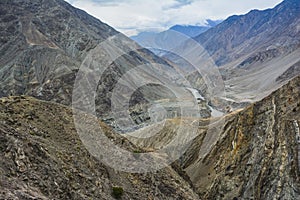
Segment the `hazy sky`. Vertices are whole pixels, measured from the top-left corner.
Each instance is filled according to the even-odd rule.
[[[176,24],[188,25],[201,25],[205,23],[205,19],[211,19],[215,20],[220,19],[224,19],[234,14],[244,14],[253,9],[261,9],[272,8],[283,0],[107,0],[66,0],[74,6],[82,9],[118,30],[130,36],[142,31],[162,31]]]

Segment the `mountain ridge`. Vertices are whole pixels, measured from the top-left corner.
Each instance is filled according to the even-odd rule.
[[[284,84],[280,79],[283,73],[290,76],[285,76],[285,82],[291,79],[298,74],[284,72],[289,71],[298,72],[289,68],[296,67],[299,60],[300,34],[300,29],[299,25],[300,19],[300,4],[296,1],[290,1],[284,1],[272,8],[265,10],[253,10],[246,14],[242,15],[235,15],[228,18],[221,23],[196,37],[191,40],[199,43],[208,53],[204,56],[197,52],[193,52],[193,48],[189,46],[190,41],[180,44],[175,48],[181,57],[188,57],[193,60],[200,60],[206,58],[208,54],[218,68],[224,81],[226,93],[224,100],[234,104],[236,103],[242,106],[245,103],[251,103],[260,100]],[[190,64],[179,57],[171,54],[165,54],[164,57],[177,65],[180,69],[187,71],[186,76],[189,81],[193,83],[193,87],[199,90],[205,97],[206,93],[202,86],[203,80],[201,76]]]
[[[142,46],[146,48],[150,48],[153,52],[159,55],[161,55],[161,51],[162,51],[162,53],[167,45],[169,50],[170,49],[175,48],[180,42],[184,42],[183,39],[186,40],[187,38],[191,38],[195,37],[213,27],[220,23],[221,23],[222,20],[205,20],[207,21],[206,25],[199,26],[197,25],[175,25],[169,28],[168,30],[156,33],[157,32],[142,32],[135,36],[133,36],[129,37],[138,43]],[[186,38],[176,36],[174,33],[175,32],[178,34],[182,34],[186,36]]]
[[[248,40],[255,36],[256,38],[254,43],[249,46],[254,46],[254,47],[243,50],[249,51],[256,46],[254,45],[267,43],[264,45],[266,49],[269,42],[278,36],[282,37],[286,35],[292,34],[286,38],[292,41],[300,38],[298,32],[291,28],[296,26],[290,24],[297,22],[294,21],[299,20],[299,5],[296,1],[290,0],[292,1],[284,1],[272,9],[262,10],[253,10],[248,13],[244,15],[237,16],[237,15],[230,17],[222,23],[207,32],[202,34],[195,38],[199,42],[201,43],[212,56],[217,50],[216,46],[211,43],[220,43],[222,48],[226,48],[229,50],[232,48],[238,47],[241,43],[245,43],[244,39]],[[219,58],[215,58],[216,64],[219,65],[223,65],[230,61],[230,57],[228,61],[223,58],[222,59],[220,55]],[[259,34],[261,33],[265,35],[273,30],[277,33],[269,38],[265,37],[260,39]],[[221,40],[217,34],[221,32],[228,37],[227,40]],[[276,28],[276,24],[282,24],[284,27]],[[227,31],[232,31],[232,29],[238,31],[234,33]],[[289,33],[285,33],[286,30],[292,31]],[[280,45],[285,45],[282,41]],[[279,12],[280,9],[284,9]],[[263,39],[266,42],[262,42]],[[239,38],[244,38],[240,40]],[[291,27],[289,28],[289,24]],[[231,44],[231,46],[227,45]]]

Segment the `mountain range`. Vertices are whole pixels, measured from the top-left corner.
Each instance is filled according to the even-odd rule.
[[[299,27],[300,13],[300,5],[298,1],[294,0],[285,0],[272,9],[262,10],[253,10],[246,14],[238,16],[236,15],[230,17],[215,27],[210,29],[194,38],[181,44],[176,47],[176,52],[182,57],[187,57],[191,60],[199,60],[204,59],[209,55],[219,69],[222,75],[226,89],[226,94],[224,98],[229,101],[242,104],[245,102],[251,103],[261,99],[280,87],[295,75],[299,66],[299,57],[300,31]],[[190,82],[193,83],[195,88],[201,88],[203,81],[198,71],[192,66],[181,58],[168,53],[164,57],[177,64],[183,71]],[[190,46],[191,41],[195,41],[202,46],[206,53],[194,51]]]
[[[213,20],[207,19],[206,21],[206,25],[204,26],[186,25],[175,25],[170,28],[170,30],[173,30],[179,32],[188,36],[189,37],[195,37],[206,31],[211,28],[216,26],[217,25],[223,21],[221,20]]]
[[[0,189],[0,199],[214,199],[300,199],[300,65],[300,5],[298,0],[285,0],[274,8],[262,11],[254,10],[244,15],[232,16],[202,33],[185,41],[178,41],[168,37],[163,45],[172,46],[178,54],[164,53],[161,58],[106,24],[62,0],[0,0]],[[79,133],[78,121],[94,122],[100,127],[98,134],[102,134],[117,147],[132,153],[126,161],[133,165],[135,160],[146,155],[151,155],[167,162],[177,153],[176,146],[182,145],[192,135],[180,157],[162,168],[146,173],[133,173],[118,170],[99,159]],[[225,93],[213,101],[209,97],[208,83],[206,77],[196,69],[190,61],[209,61],[219,73],[224,83]],[[116,123],[125,121],[123,107],[137,126],[120,130]],[[75,105],[95,106],[95,111],[83,110]],[[210,112],[216,108],[224,113],[220,116],[213,116]],[[167,151],[162,155],[158,153],[168,145],[175,151]],[[93,130],[86,129],[86,136],[93,136]],[[203,49],[191,48],[196,41]],[[112,158],[119,156],[112,153],[104,156]],[[77,83],[80,76],[86,84]],[[191,115],[178,115],[180,110]],[[75,118],[76,112],[82,113],[79,118]],[[90,143],[102,142],[96,138]],[[172,27],[178,31],[183,27]],[[233,108],[224,108],[229,104]]]
[[[211,28],[222,22],[221,20],[215,20],[217,21],[209,20],[210,19],[206,20],[206,25],[202,26],[188,25],[175,25],[168,29],[168,30],[160,32],[149,32],[151,31],[142,32],[135,36],[131,36],[131,40],[132,39],[142,46],[151,50],[155,53],[159,55],[163,53],[165,46],[168,46],[168,48],[174,48],[181,42],[187,38],[181,38],[180,36],[176,36],[176,35],[172,33],[174,32],[185,35],[188,38],[196,37],[197,36]]]

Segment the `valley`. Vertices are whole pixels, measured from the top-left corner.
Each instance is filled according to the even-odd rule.
[[[63,0],[0,0],[0,194],[0,199],[133,199],[139,200],[174,199],[259,199],[300,199],[300,5],[298,0],[285,0],[272,8],[264,10],[254,10],[242,15],[234,15],[224,20],[206,20],[206,26],[191,26],[177,25],[164,32],[147,34],[143,33],[131,39],[95,17]]]

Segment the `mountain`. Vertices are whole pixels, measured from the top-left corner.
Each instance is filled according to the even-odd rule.
[[[254,102],[263,98],[281,86],[296,75],[300,60],[300,31],[299,27],[300,19],[300,5],[298,0],[285,0],[275,7],[271,9],[263,10],[253,10],[244,15],[230,17],[221,23],[196,37],[194,38],[205,50],[207,54],[200,54],[204,52],[195,52],[189,44],[190,40],[177,47],[178,53],[181,57],[187,57],[191,60],[200,60],[209,55],[219,69],[224,79],[226,90],[226,95],[224,99],[234,102],[242,103],[245,102]],[[189,70],[187,74],[187,79],[194,83],[194,88],[201,88],[201,76],[194,70]],[[171,55],[164,56],[183,69],[190,69],[189,64],[183,61],[179,58]]]
[[[52,100],[66,104],[70,104],[70,97],[72,78],[68,78],[75,74],[86,55],[89,50],[96,47],[99,42],[103,41],[109,37],[118,34],[115,30],[84,12],[72,7],[67,3],[59,0],[43,1],[34,0],[30,1],[13,0],[13,1],[0,1],[1,17],[1,59],[0,57],[1,90],[2,96],[12,95],[29,94],[47,100]]]
[[[188,36],[189,37],[194,37],[206,31],[211,27],[209,26],[199,26],[185,25],[187,26],[183,25],[175,25],[170,28],[170,30],[173,30],[179,32]]]
[[[211,20],[207,20],[207,24],[204,26],[181,25],[175,25],[165,31],[157,33],[155,32],[142,32],[135,36],[131,36],[131,38],[142,46],[146,48],[152,47],[149,49],[151,50],[155,53],[159,54],[160,53],[159,49],[166,49],[165,46],[168,46],[168,48],[170,48],[174,47],[180,43],[182,39],[174,34],[172,33],[174,32],[185,35],[187,37],[193,37],[197,36],[202,33],[215,26],[221,22],[221,20],[217,20],[215,21]]]
[[[184,82],[174,67],[164,60],[156,56],[148,50],[143,48],[113,28],[62,0],[2,0],[0,4],[1,38],[0,43],[0,96],[19,95],[29,95],[42,100],[52,101],[66,105],[71,105],[74,85],[76,81],[77,73],[89,73],[86,68],[94,67],[96,72],[89,75],[89,81],[87,85],[92,84],[99,78],[94,87],[96,91],[95,99],[96,103],[96,114],[106,120],[111,121],[112,104],[111,99],[114,89],[122,78],[127,77],[126,83],[120,82],[123,87],[122,93],[117,94],[120,99],[127,99],[129,89],[135,88],[134,98],[129,100],[130,106],[138,108],[132,116],[134,121],[148,121],[149,117],[146,112],[148,105],[159,99],[174,99],[174,94],[164,86],[163,80],[167,80],[171,84],[175,85]],[[139,83],[135,82],[138,77],[145,77]],[[93,95],[77,94],[79,98]],[[148,84],[142,87],[138,84],[144,84],[145,79]],[[187,89],[181,88],[187,93]]]
[[[213,57],[215,60],[217,65],[221,66],[245,55],[255,52],[275,51],[282,47],[291,46],[291,48],[296,48],[293,46],[299,42],[299,30],[298,26],[300,5],[298,1],[294,0],[285,0],[274,8],[262,11],[258,10],[253,10],[245,15],[239,16],[231,16],[222,23],[207,32],[202,34],[195,38],[198,42],[202,44]],[[241,63],[240,67],[245,66],[246,63]]]
[[[223,21],[221,20],[212,20],[208,19],[207,21],[206,19],[206,26],[202,26],[184,25],[175,25],[170,28],[170,30],[173,30],[179,32],[188,36],[189,37],[195,37],[206,31],[211,28],[216,26],[217,25]]]
[[[158,57],[107,25],[61,0],[1,0],[0,5],[0,89],[0,127],[0,199],[201,199],[300,199],[300,88],[299,63],[299,5],[298,0],[286,0],[274,8],[264,11],[253,11],[243,16],[235,16],[196,37],[209,54],[196,48],[188,49],[190,40],[183,44],[181,54],[187,61],[175,64],[170,62]],[[208,61],[207,54],[214,58],[225,81],[227,97],[224,101],[239,101],[246,98],[248,105],[220,116],[203,118],[198,114],[197,106],[209,106],[217,102],[206,102],[205,77],[192,72],[193,68],[184,65],[188,60]],[[125,161],[129,170],[135,168],[134,161],[146,156],[168,163],[182,145],[187,151],[180,151],[180,157],[159,169],[145,173],[130,173],[115,166]],[[159,120],[138,129],[128,130],[123,134],[105,123],[105,117],[112,119],[119,113],[119,120],[126,123],[122,107],[114,108],[122,101],[128,102],[126,113],[138,123],[146,119],[154,118]],[[189,87],[178,75],[178,66],[181,71],[198,90]],[[105,159],[117,161],[114,167],[108,164]],[[177,115],[177,110],[182,110],[190,115]],[[185,105],[196,99],[196,107]],[[129,152],[130,156],[124,156],[119,149]],[[91,108],[95,97],[96,112]],[[80,121],[86,122],[84,127],[77,126]],[[161,122],[160,114],[168,119]],[[160,154],[168,146],[170,150]],[[213,78],[218,78],[212,69]],[[148,167],[146,162],[141,171]],[[151,167],[159,164],[153,161]],[[81,136],[82,127],[85,135]],[[114,149],[109,148],[112,142]]]

